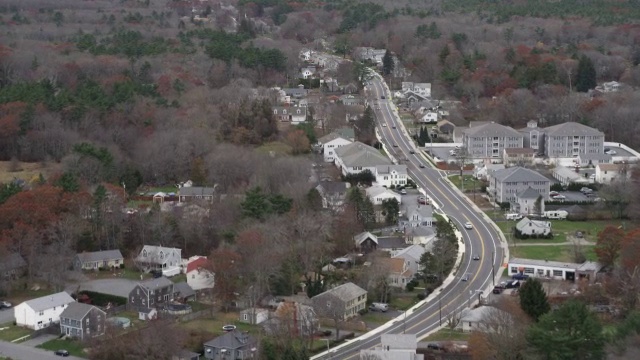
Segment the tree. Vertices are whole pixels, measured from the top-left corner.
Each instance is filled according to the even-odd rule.
[[[308,137],[304,130],[298,129],[290,131],[287,135],[287,144],[291,146],[292,150],[292,154],[295,155],[301,154],[309,152],[310,148],[310,142]]]
[[[533,213],[538,216],[542,216],[542,208],[543,198],[540,194],[536,199],[533,206]]]
[[[65,173],[60,177],[56,183],[56,185],[60,187],[66,192],[76,192],[80,190],[80,185],[76,177],[71,173],[66,172],[68,173]]]
[[[362,88],[366,82],[373,78],[373,74],[372,74],[370,69],[364,63],[360,62],[355,62],[353,68],[354,73],[354,77],[357,82],[359,87]]]
[[[242,211],[244,216],[253,218],[261,220],[265,218],[271,211],[270,206],[267,195],[263,193],[261,187],[256,187],[246,192],[245,196],[245,200],[241,203]]]
[[[608,226],[600,232],[599,231],[595,248],[594,250],[598,258],[598,260],[602,265],[609,266],[613,265],[620,255],[620,250],[622,245],[622,241],[625,236],[624,231],[614,226]]]
[[[596,71],[592,61],[585,55],[582,55],[579,60],[577,72],[576,77],[576,90],[579,92],[586,92],[593,88],[597,85],[596,78]]]
[[[384,56],[383,55],[382,64],[382,69],[384,76],[389,75],[393,72],[395,65],[393,56],[389,50],[387,49]]]
[[[530,328],[527,334],[527,340],[531,346],[538,354],[547,359],[605,359],[604,349],[605,343],[602,326],[595,315],[588,309],[584,303],[574,300],[570,300],[562,305],[556,310],[540,317],[539,321]]]
[[[531,278],[522,284],[519,291],[520,305],[523,311],[536,321],[543,315],[549,312],[550,308],[545,291],[544,290],[542,284],[538,279]]]
[[[368,197],[364,195],[362,191],[358,187],[354,187],[349,190],[347,198],[349,204],[353,206],[355,210],[356,219],[361,223],[364,228],[367,228],[371,225],[375,223],[375,214],[373,205]]]
[[[629,272],[640,270],[640,229],[636,229],[627,233],[622,240],[621,243],[620,257],[622,268]]]
[[[10,182],[12,183],[4,184],[0,184],[0,205],[4,203],[6,201],[12,196],[22,191],[22,187],[16,182]]]
[[[236,252],[232,250],[223,248],[219,248],[211,252],[210,260],[211,258],[210,268],[215,276],[215,283],[214,292],[217,298],[219,304],[224,310],[228,310],[232,306],[232,302],[236,300],[238,292],[241,288],[241,280],[240,276],[242,267],[241,260],[241,256]]]
[[[383,200],[382,204],[383,214],[385,216],[385,220],[388,225],[395,224],[398,220],[398,214],[400,210],[400,205],[396,198],[388,199]]]

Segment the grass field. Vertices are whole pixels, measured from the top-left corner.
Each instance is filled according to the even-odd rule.
[[[68,351],[70,355],[75,356],[82,357],[86,356],[82,342],[77,340],[65,339],[53,339],[42,344],[36,347],[40,348],[53,351],[63,349]]]
[[[574,249],[572,245],[540,246],[519,246],[510,246],[509,250],[511,257],[523,258],[530,259],[555,261],[572,262],[574,261],[572,253]],[[587,260],[595,261],[596,259],[593,246],[583,246],[584,255],[586,256]]]
[[[463,175],[464,185],[464,190],[473,190],[475,185],[476,192],[481,190],[482,182],[476,179],[471,175]],[[448,177],[451,182],[460,189],[463,189],[462,184],[463,186],[461,179],[459,175],[453,175]]]
[[[387,322],[391,319],[389,317],[375,312],[369,312],[363,315],[362,315],[360,319],[366,323],[382,324]]]
[[[271,142],[263,145],[257,148],[256,151],[269,154],[272,150],[275,154],[280,155],[286,155],[291,154],[292,149],[291,146],[281,142]]]
[[[0,325],[0,340],[10,342],[16,339],[23,337],[32,333],[32,330],[16,326],[10,323]]]
[[[28,182],[39,180],[39,175],[42,174],[46,180],[51,175],[61,171],[61,164],[53,163],[47,163],[44,167],[42,163],[33,163],[15,162],[13,165],[11,161],[0,161],[0,183],[6,183],[11,181],[16,178],[24,180]]]
[[[471,333],[465,333],[461,331],[453,330],[446,328],[444,328],[430,335],[421,341],[468,341]]]
[[[401,297],[397,296],[393,297],[390,303],[391,307],[396,309],[402,311],[406,310],[410,308],[418,302],[417,298],[414,294],[414,296],[406,297]]]
[[[213,319],[198,319],[191,321],[181,323],[177,326],[188,329],[203,331],[218,335],[222,335],[224,333],[222,329],[223,325],[233,325],[237,326],[237,329],[241,331],[248,331],[254,334],[259,333],[262,327],[238,322],[239,313],[217,313]]]

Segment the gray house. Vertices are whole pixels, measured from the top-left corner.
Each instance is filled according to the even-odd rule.
[[[489,176],[489,185],[486,191],[492,199],[498,203],[516,203],[518,199],[518,195],[521,194],[530,188],[542,195],[543,199],[549,199],[550,185],[550,180],[537,172],[532,170],[520,167],[512,167],[492,172]]]
[[[481,159],[492,158],[498,160],[502,159],[504,149],[509,148],[523,148],[523,135],[519,132],[509,127],[491,122],[483,125],[470,127],[470,128],[463,130],[462,140],[463,146],[467,151],[470,158],[475,159]]]
[[[350,188],[350,184],[345,182],[325,181],[321,181],[316,187],[316,189],[320,195],[322,199],[322,204],[323,208],[328,209],[335,211],[339,211],[342,210],[346,200],[348,189]]]
[[[203,344],[204,350],[204,355],[205,359],[221,360],[234,359],[232,360],[243,359],[250,359],[254,357],[257,351],[257,340],[247,333],[236,330],[227,332],[223,335],[218,337]]]
[[[544,128],[545,135],[544,146],[546,156],[554,158],[564,158],[577,157],[581,154],[604,154],[604,134],[598,130],[576,122],[569,122]]]
[[[185,202],[197,200],[205,200],[211,202],[213,201],[215,189],[211,187],[183,187],[179,189],[178,197],[179,195],[179,202]]]
[[[173,300],[174,292],[174,284],[167,277],[162,277],[158,278],[150,279],[136,285],[129,293],[127,307],[130,309],[140,309],[156,307]]]
[[[78,253],[75,258],[73,263],[75,270],[97,270],[101,268],[103,269],[118,268],[125,262],[120,250],[106,250],[102,251]]]
[[[106,323],[106,313],[97,307],[83,303],[71,302],[60,315],[60,328],[61,334],[84,340],[99,336],[104,335]]]
[[[337,318],[345,320],[358,315],[359,311],[365,310],[367,301],[367,291],[354,284],[349,282],[328,290],[313,297],[312,300],[313,307],[318,316],[331,319]]]
[[[433,226],[434,219],[433,214],[433,208],[429,205],[407,202],[409,203],[404,204],[405,216],[400,217],[399,222],[399,226],[406,227],[414,227],[425,226],[429,227]]]
[[[527,127],[522,129],[518,130],[523,136],[523,144],[525,148],[529,148],[533,149],[536,154],[544,151],[544,141],[545,137],[544,130],[538,127],[537,121],[533,120],[527,122]]]

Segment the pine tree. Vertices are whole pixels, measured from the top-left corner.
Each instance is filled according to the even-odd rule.
[[[596,84],[596,71],[594,66],[592,62],[586,55],[582,55],[579,60],[577,72],[576,77],[576,87],[577,91],[582,92],[586,92],[591,89],[595,88]]]
[[[519,292],[520,296],[520,304],[523,311],[537,321],[542,316],[550,311],[550,306],[545,292],[540,281],[534,278],[531,278],[524,283],[520,288]]]
[[[382,60],[383,69],[383,73],[384,75],[388,75],[392,73],[394,69],[394,65],[395,66],[393,57],[390,51],[386,50],[385,54]]]

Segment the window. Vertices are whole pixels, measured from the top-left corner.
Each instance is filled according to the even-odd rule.
[[[193,274],[192,277],[192,279],[195,279],[195,274]]]
[[[145,250],[143,250],[143,257],[147,257],[147,251]]]
[[[553,270],[553,276],[561,276],[559,277],[563,276],[562,270]]]
[[[243,317],[244,321],[248,321],[248,314],[244,313],[246,314],[243,314]]]
[[[542,275],[544,274],[544,270],[542,269],[538,269],[537,271],[538,275]]]
[[[160,259],[164,259],[164,255],[163,251],[160,251]]]
[[[527,274],[534,274],[534,268],[524,268],[524,273]]]

